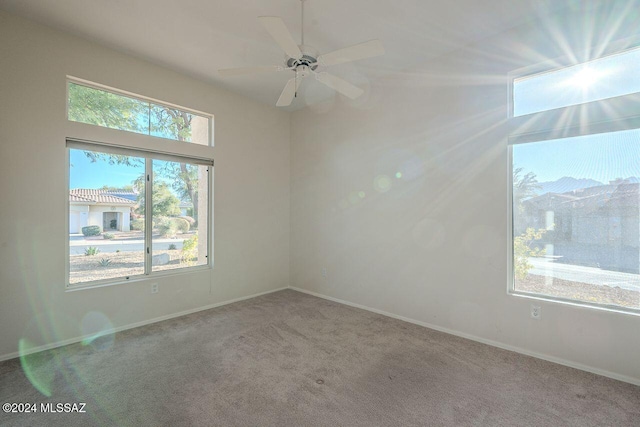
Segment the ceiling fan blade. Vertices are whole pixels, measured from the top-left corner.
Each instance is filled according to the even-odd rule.
[[[245,67],[237,68],[221,69],[217,71],[221,76],[226,77],[241,75],[259,73],[273,71],[281,71],[283,67],[275,66],[258,66],[254,67]]]
[[[280,107],[289,106],[293,100],[298,88],[300,83],[300,79],[293,78],[288,81],[283,90],[276,104],[276,106]]]
[[[382,55],[386,52],[380,40],[377,39],[347,47],[319,56],[318,60],[322,65],[329,66]]]
[[[340,93],[352,99],[355,99],[364,93],[364,90],[334,75],[323,72],[317,74],[317,80]]]
[[[294,39],[281,18],[279,17],[262,16],[258,18],[267,31],[272,36],[275,41],[289,57],[298,59],[298,58],[302,57],[302,53]]]

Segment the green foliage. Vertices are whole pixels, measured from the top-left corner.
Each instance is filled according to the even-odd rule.
[[[138,218],[140,219],[135,219],[131,221],[130,225],[132,230],[140,231],[144,231],[145,227],[145,219],[143,218]]]
[[[149,104],[138,100],[92,88],[71,83],[69,87],[69,119],[75,121],[116,129],[125,130],[140,133],[147,133],[149,110]]]
[[[171,244],[168,246],[168,250],[177,250],[177,246],[175,244]]]
[[[536,230],[532,228],[527,228],[523,234],[514,238],[514,245],[513,249],[514,255],[514,271],[516,279],[525,279],[529,271],[533,266],[528,262],[530,257],[540,257],[545,255],[545,250],[543,249],[532,247],[533,243],[541,239],[547,230],[543,229]]]
[[[178,227],[176,223],[172,221],[172,218],[162,216],[156,218],[156,228],[159,233],[162,237],[168,237],[172,238],[176,236],[178,232]]]
[[[100,252],[98,248],[96,247],[90,246],[84,251],[85,256],[92,256],[96,255]]]
[[[99,226],[95,225],[90,225],[92,226],[88,226],[82,227],[82,234],[85,236],[96,236],[101,234],[101,229]]]
[[[116,236],[112,233],[103,233],[103,239],[110,240],[114,239],[115,237]]]
[[[99,265],[103,267],[106,267],[110,265],[111,264],[111,260],[106,258],[102,258],[99,262]]]
[[[186,219],[179,217],[175,218],[172,218],[171,221],[175,222],[177,228],[180,233],[187,233],[190,229],[190,224]]]
[[[191,142],[191,123],[193,116],[187,112],[158,105],[151,104],[151,127],[150,131],[152,135],[184,141]]]
[[[170,217],[172,218],[162,216],[156,218],[157,230],[161,236],[166,237],[174,237],[179,233],[184,233],[188,232],[190,228],[188,221],[181,218],[175,217]]]
[[[153,193],[152,197],[153,203],[153,217],[166,216],[176,216],[180,215],[180,209],[179,207],[180,201],[171,191],[168,185],[164,182],[160,181],[161,182],[156,181],[153,185]],[[142,215],[145,215],[144,191],[139,191],[137,212]]]
[[[194,218],[190,216],[180,216],[179,218],[185,219],[185,220],[189,222],[190,227],[191,227],[192,229],[196,222]]]
[[[183,245],[181,253],[181,263],[188,265],[195,265],[198,257],[198,235],[196,234],[188,239],[183,241]]]

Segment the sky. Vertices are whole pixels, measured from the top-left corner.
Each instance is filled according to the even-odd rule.
[[[640,130],[630,130],[604,134],[598,134],[532,143],[513,145],[513,162],[514,168],[522,167],[524,173],[532,172],[536,174],[538,182],[554,181],[565,176],[576,178],[587,178],[596,180],[605,184],[617,178],[640,177]]]
[[[116,165],[111,166],[105,161],[100,161],[93,163],[88,159],[82,150],[70,149],[70,162],[69,185],[70,189],[77,188],[98,189],[106,185],[112,187],[123,187],[127,185],[131,185],[136,178],[144,174],[144,163],[136,166]]]

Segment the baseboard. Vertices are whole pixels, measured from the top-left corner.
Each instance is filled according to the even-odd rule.
[[[608,371],[556,357],[531,351],[523,348],[510,345],[453,330],[436,325],[416,320],[362,305],[299,288],[290,286],[289,289],[317,297],[382,315],[449,334],[514,352],[544,360],[610,378],[635,385],[640,386],[640,379],[618,374]]]
[[[238,298],[183,311],[138,322],[111,329],[103,332],[103,335],[106,335],[123,331],[182,316],[238,302],[287,289],[289,287],[282,287],[280,288],[271,290]],[[31,354],[56,348],[80,342],[86,339],[95,338],[95,334],[90,334],[36,347],[22,353],[16,352],[0,355],[0,362]]]

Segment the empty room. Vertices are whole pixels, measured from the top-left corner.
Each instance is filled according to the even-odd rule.
[[[640,0],[238,0],[0,0],[0,426],[640,426]]]

